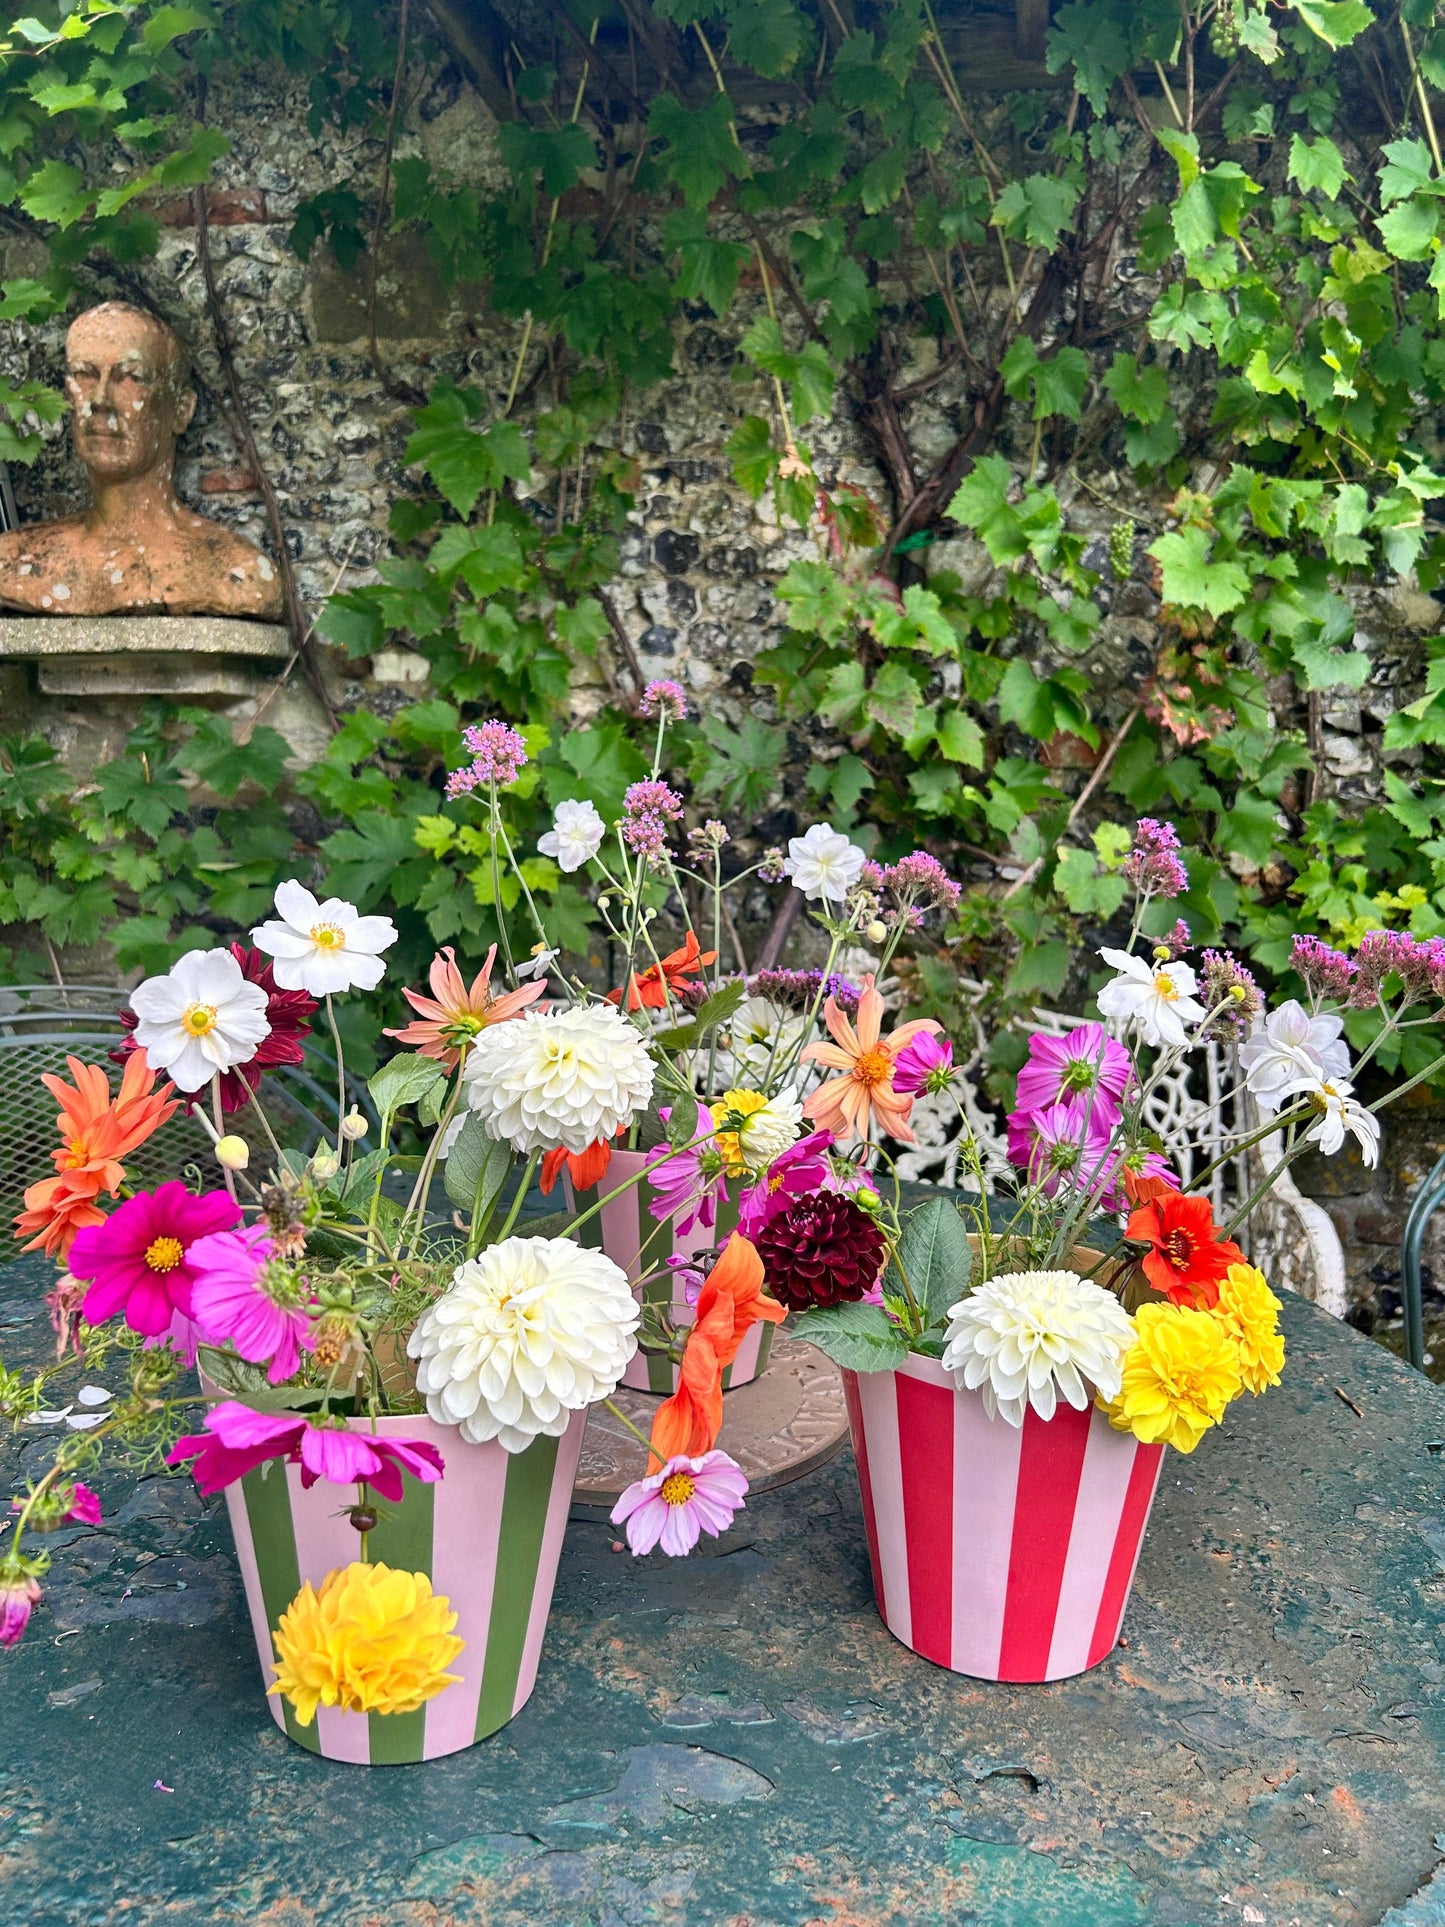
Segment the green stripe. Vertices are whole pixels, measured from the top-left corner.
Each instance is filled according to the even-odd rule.
[[[524,1452],[510,1456],[499,1533],[496,1574],[475,1735],[478,1741],[502,1727],[512,1717],[559,1445],[557,1438],[539,1436]]]
[[[377,1525],[367,1536],[369,1562],[408,1572],[432,1574],[434,1510],[434,1486],[403,1472],[403,1496],[400,1505],[379,1504]],[[426,1712],[425,1705],[414,1712],[388,1714],[373,1712],[368,1715],[370,1763],[374,1765],[421,1761],[423,1754]]]
[[[267,1625],[272,1634],[301,1587],[285,1463],[273,1459],[243,1476],[242,1486]],[[310,1752],[320,1753],[316,1722],[302,1728],[290,1702],[283,1697],[279,1697],[288,1736]]]

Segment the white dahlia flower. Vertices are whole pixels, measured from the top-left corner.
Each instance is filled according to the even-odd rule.
[[[465,1064],[467,1103],[482,1119],[488,1132],[523,1154],[562,1147],[578,1155],[599,1139],[610,1140],[651,1098],[655,1070],[641,1035],[611,1006],[580,1004],[483,1029],[477,1036]]]
[[[1107,1400],[1118,1396],[1123,1358],[1136,1340],[1134,1323],[1112,1293],[1068,1270],[1011,1274],[992,1278],[950,1309],[946,1346],[941,1361],[960,1389],[979,1389],[989,1418],[999,1416],[1019,1428],[1030,1405],[1043,1421],[1053,1418],[1059,1394],[1075,1409],[1086,1410],[1095,1392]]]
[[[561,1436],[571,1413],[612,1394],[635,1350],[640,1310],[624,1271],[604,1254],[564,1239],[511,1237],[457,1267],[450,1287],[423,1315],[408,1342],[408,1354],[418,1361],[417,1385],[435,1422],[459,1426],[462,1437],[475,1444],[496,1438],[507,1452],[521,1452],[538,1435]]]

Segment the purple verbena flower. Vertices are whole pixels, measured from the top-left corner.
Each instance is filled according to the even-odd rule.
[[[1144,895],[1171,898],[1182,895],[1188,886],[1188,873],[1177,853],[1180,847],[1178,835],[1173,825],[1150,818],[1139,818],[1134,843],[1123,867],[1124,874]]]
[[[950,878],[940,863],[927,852],[917,850],[888,867],[883,876],[884,885],[904,904],[916,904],[948,911],[956,909],[961,898],[961,886]]]
[[[687,707],[686,693],[680,684],[671,679],[656,679],[646,684],[639,706],[639,712],[645,719],[663,715],[667,721],[679,721],[685,718]]]
[[[1203,951],[1198,981],[1198,994],[1210,1016],[1197,1035],[1239,1039],[1248,1035],[1263,1008],[1263,997],[1253,976],[1230,952]]]
[[[632,784],[624,795],[624,810],[629,817],[655,816],[673,821],[682,819],[684,806],[682,797],[665,783],[657,780],[649,780]]]
[[[463,743],[473,760],[470,765],[449,775],[445,793],[453,798],[492,783],[504,785],[515,781],[528,759],[524,740],[518,732],[500,720],[492,719],[479,726],[473,725],[463,729]]]
[[[1312,996],[1319,999],[1344,1000],[1351,994],[1357,966],[1350,958],[1313,936],[1295,936],[1290,962]]]
[[[621,831],[624,842],[648,864],[659,862],[667,847],[667,828],[661,816],[654,813],[645,813],[623,819]]]

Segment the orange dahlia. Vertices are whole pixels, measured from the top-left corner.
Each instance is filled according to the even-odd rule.
[[[914,1141],[907,1122],[914,1098],[895,1089],[894,1074],[899,1053],[917,1036],[942,1030],[934,1019],[922,1019],[900,1025],[885,1038],[881,1036],[881,1021],[885,1006],[871,974],[864,978],[854,1026],[831,995],[825,1003],[823,1017],[833,1043],[816,1042],[806,1047],[801,1056],[842,1073],[815,1089],[803,1105],[803,1115],[841,1141],[853,1136],[868,1139],[875,1120],[881,1133],[905,1143]]]
[[[547,990],[545,979],[496,996],[489,984],[497,950],[494,943],[473,983],[469,987],[456,963],[452,946],[445,946],[434,958],[429,970],[430,999],[406,987],[401,992],[421,1020],[383,1033],[454,1070],[480,1030],[518,1016]]]

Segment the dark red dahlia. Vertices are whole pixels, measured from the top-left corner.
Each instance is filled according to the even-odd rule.
[[[876,1283],[884,1261],[885,1242],[879,1226],[849,1198],[839,1193],[820,1191],[799,1197],[760,1231],[754,1241],[764,1266],[767,1290],[791,1310],[798,1311],[860,1300]]]
[[[275,984],[270,960],[262,953],[235,942],[229,946],[246,980],[257,984],[267,993],[267,1019],[271,1030],[248,1063],[220,1074],[220,1093],[223,1112],[239,1111],[246,1103],[249,1093],[257,1090],[263,1070],[285,1064],[298,1065],[304,1061],[303,1039],[309,1034],[311,1020],[319,1003],[304,990],[282,990]],[[137,1047],[132,1035],[138,1019],[130,1009],[123,1009],[118,1016],[127,1036],[110,1055],[111,1061],[122,1064]]]

